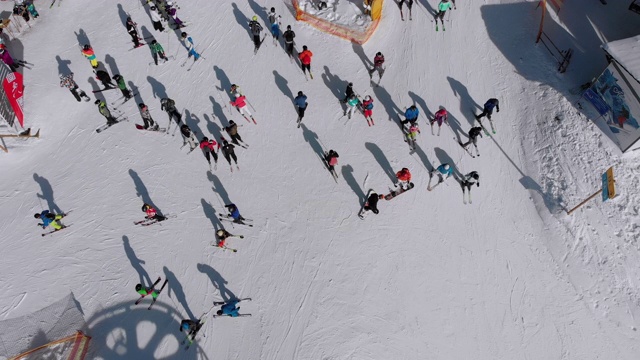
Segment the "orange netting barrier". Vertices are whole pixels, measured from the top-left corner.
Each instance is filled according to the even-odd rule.
[[[40,351],[54,346],[60,344],[68,342],[74,342],[66,360],[83,360],[88,350],[91,337],[86,335],[81,331],[77,331],[76,334],[62,339],[57,340],[35,348],[11,358],[10,360],[17,360],[29,358],[33,354],[36,358],[47,357],[43,355],[37,355],[36,353]]]
[[[300,9],[298,0],[291,0],[296,13],[296,20],[305,22],[319,30],[358,44],[364,44],[373,34],[376,30],[381,19],[382,9],[384,0],[373,0],[371,4],[371,22],[364,32],[342,25],[333,23],[327,20],[310,14],[305,12]]]

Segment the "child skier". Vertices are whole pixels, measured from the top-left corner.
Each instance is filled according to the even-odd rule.
[[[124,78],[119,74],[117,74],[113,76],[113,78],[116,82],[118,87],[121,91],[124,98],[125,98],[125,102],[132,98],[131,90],[127,89],[126,84]]]
[[[162,98],[161,101],[161,110],[165,110],[169,116],[170,122],[173,118],[177,124],[180,125],[181,123],[181,115],[177,110],[175,106],[175,101],[169,98]]]
[[[184,124],[183,124],[180,129],[181,133],[183,137],[183,146],[187,144],[188,143],[190,147],[190,152],[194,150],[198,145],[197,144],[198,142],[196,138],[194,133],[191,130],[188,125]]]
[[[401,170],[396,173],[397,180],[398,180],[394,186],[399,187],[403,189],[403,190],[407,190],[409,188],[409,184],[411,180],[411,174],[408,168],[402,168]]]
[[[131,37],[134,44],[134,48],[135,48],[139,47],[144,45],[140,43],[137,28],[136,29],[137,24],[136,23],[132,21],[131,17],[127,17],[126,22],[126,28],[128,33]]]
[[[371,79],[373,74],[373,73],[377,71],[379,76],[379,79],[381,79],[384,73],[385,69],[382,67],[385,61],[385,59],[382,53],[379,52],[375,54],[374,60],[374,67],[368,71]]]
[[[298,124],[299,125],[303,118],[308,104],[306,100],[307,100],[307,96],[302,93],[304,92],[300,91],[299,91],[296,98],[294,100],[294,104],[296,107],[299,116],[297,120]]]
[[[60,74],[60,86],[68,88],[69,90],[77,101],[80,102],[82,97],[86,101],[90,101],[90,99],[86,93],[78,87],[77,83],[73,80],[74,73],[71,73],[67,75]]]
[[[151,116],[148,108],[144,103],[140,103],[139,106],[141,114],[141,116],[144,122],[144,129],[148,129],[150,128],[153,130],[157,130],[159,125],[155,123]]]
[[[414,123],[410,125],[407,135],[407,141],[411,146],[414,150],[416,146],[416,140],[417,136],[420,132],[418,125]]]
[[[238,125],[232,120],[229,121],[229,126],[225,126],[225,130],[230,137],[231,140],[233,144],[240,145],[238,141],[243,141],[239,134],[238,133]]]
[[[347,109],[345,109],[343,116],[347,114],[348,118],[349,120],[354,112],[355,112],[356,108],[360,106],[360,101],[355,94],[351,94],[347,101]]]
[[[221,147],[223,155],[229,164],[232,172],[231,160],[232,158],[236,165],[237,170],[238,169],[239,171],[239,167],[237,163],[237,157],[235,153],[234,147],[235,146],[231,144],[224,138],[222,138],[222,145]]]
[[[437,122],[439,127],[438,130],[438,136],[440,133],[441,127],[443,123],[443,122],[448,124],[448,115],[447,110],[443,107],[441,107],[435,114],[433,119],[430,120],[431,130],[432,128],[432,135],[433,133],[433,126],[435,122]]]
[[[313,54],[311,51],[309,51],[306,45],[303,45],[303,50],[298,56],[301,62],[301,64],[302,70],[306,78],[306,70],[307,72],[307,69],[312,80],[313,78],[310,67],[311,67],[311,62]]]
[[[230,233],[224,229],[220,229],[216,231],[216,246],[224,249],[228,249],[233,251],[234,253],[237,250],[229,248],[226,245],[226,240],[231,237],[237,237],[241,238],[244,236],[237,236]]]
[[[217,152],[218,152],[220,148],[220,147],[219,143],[218,145],[215,140],[209,140],[207,137],[203,137],[202,141],[200,143],[200,147],[202,150],[210,166],[211,166],[210,157],[211,156],[213,156],[214,161],[217,165],[218,157]],[[216,148],[217,145],[217,150]]]
[[[244,224],[243,220],[247,220],[245,218],[241,216],[239,210],[235,204],[231,203],[232,204],[225,204],[225,208],[227,208],[230,217],[234,218],[233,222],[241,224]]]
[[[179,29],[186,26],[178,17],[177,14],[177,10],[178,9],[174,8],[174,5],[172,1],[167,1],[166,3],[165,10],[168,15],[172,18],[176,27],[173,29]]]
[[[43,222],[36,224],[44,229],[50,225],[56,231],[60,230],[66,227],[66,226],[58,222],[67,215],[65,214],[57,214],[53,213],[48,210],[45,210],[40,213],[33,214],[35,219],[39,219]]]
[[[192,55],[194,58],[194,62],[198,60],[200,58],[200,54],[196,52],[193,40],[192,39],[186,32],[182,32],[181,35],[181,40],[184,46],[187,48],[188,52],[188,57],[189,59]]]
[[[94,51],[91,46],[87,44],[86,46],[85,44],[82,50],[82,54],[89,60],[92,67],[92,68],[97,69],[98,65],[98,62],[95,55]]]
[[[412,124],[416,122],[418,118],[419,114],[419,110],[415,105],[411,105],[404,113],[405,119],[402,123],[403,125],[407,123],[411,123]]]
[[[158,58],[163,59],[165,63],[168,59],[165,55],[164,50],[160,43],[159,44],[156,40],[152,40],[150,46],[152,53],[153,58],[155,65],[158,65]]]
[[[237,299],[236,300],[232,300],[227,302],[223,305],[222,305],[221,309],[216,312],[217,316],[225,316],[236,317],[240,316],[239,311],[240,307],[236,307],[236,306],[241,300]]]
[[[145,287],[141,284],[137,284],[135,287],[137,293],[141,296],[136,303],[137,305],[141,299],[149,295],[151,295],[154,300],[159,296],[160,292],[160,291],[155,289],[155,287],[161,280],[160,276],[151,286],[150,288]]]
[[[364,116],[367,121],[369,127],[370,126],[375,125],[373,119],[372,120],[373,99],[368,95],[366,96],[365,96],[364,100],[361,105],[362,107]]]
[[[248,122],[249,120],[245,114],[246,111],[246,113],[254,122],[255,124],[255,120],[253,117],[251,113],[248,109],[246,101],[246,97],[243,95],[239,95],[234,101],[230,101],[230,104],[236,108],[243,116]]]
[[[155,220],[159,222],[167,219],[166,218],[166,217],[159,214],[154,207],[153,208],[150,204],[144,203],[142,207],[142,212],[146,213],[145,219],[150,220]]]
[[[180,332],[181,332],[185,331],[188,335],[187,334],[188,339],[190,337],[192,342],[194,340],[198,332],[202,326],[203,324],[199,321],[201,320],[194,321],[189,319],[185,319],[181,321],[180,328]]]
[[[234,100],[243,95],[239,86],[235,84],[232,84],[229,92],[232,97]]]
[[[325,160],[327,163],[330,171],[335,171],[335,166],[337,166],[339,156],[337,152],[332,149],[325,155]]]
[[[474,183],[479,187],[479,175],[477,171],[473,171],[465,175],[460,183],[463,193],[463,201],[466,205],[465,193],[465,189],[466,187],[468,193],[469,203],[471,203],[471,198],[470,191],[471,193],[471,188]]]
[[[100,114],[104,116],[105,117],[107,121],[107,125],[113,125],[117,123],[118,122],[116,118],[112,116],[105,102],[100,100],[96,100],[95,103],[98,107]]]

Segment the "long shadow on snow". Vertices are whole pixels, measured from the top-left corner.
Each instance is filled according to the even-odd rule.
[[[75,36],[76,34],[77,41],[80,47],[82,47],[85,45],[91,45],[90,41],[85,31],[81,28],[80,27],[79,32],[74,32]]]
[[[154,98],[162,99],[163,98],[168,98],[168,95],[167,95],[165,86],[154,78],[150,76],[147,76],[147,80],[151,86],[152,87],[152,91]]]
[[[109,67],[110,71],[112,75],[113,76],[120,73],[119,69],[115,60],[110,54],[106,54],[105,57],[105,62]]]
[[[388,160],[381,149],[375,144],[370,142],[366,142],[365,147],[370,151],[385,173],[388,176],[392,183],[396,183],[396,177],[392,167]]]
[[[41,193],[36,194],[38,198],[46,201],[49,210],[57,214],[61,214],[63,212],[54,201],[54,193],[51,185],[49,181],[45,178],[40,176],[35,172],[33,175],[34,180],[38,183],[41,189]]]
[[[131,91],[133,96],[134,96],[134,100],[136,105],[142,103],[143,103],[142,99],[140,95],[139,89],[137,86],[136,87],[132,81],[128,81],[128,85]],[[139,109],[139,107],[137,106],[135,107]]]
[[[366,195],[358,183],[353,174],[353,167],[350,165],[343,165],[341,170],[343,177],[352,190],[357,196],[359,200],[360,208],[364,205]]]
[[[230,290],[227,287],[228,282],[214,269],[210,265],[206,264],[199,263],[196,268],[202,273],[207,275],[210,279],[215,288],[219,290],[222,300],[226,302],[233,299],[237,299],[236,295]]]
[[[176,299],[183,307],[187,313],[188,319],[196,319],[195,315],[190,308],[187,302],[185,293],[181,284],[178,280],[175,274],[166,267],[168,266],[164,266],[163,271],[166,279],[170,285],[168,288],[167,294],[170,298],[172,293],[174,294]]]
[[[220,68],[217,66],[213,67],[215,74],[216,72],[216,76],[220,82],[220,87],[216,86],[216,89],[226,94],[228,98],[222,98],[221,101],[227,101],[227,104],[230,99],[230,95],[226,92],[231,88],[231,83],[225,72]]]
[[[455,136],[457,141],[462,141],[462,136],[469,138],[468,135],[468,131],[466,132],[462,129],[459,120],[449,112],[448,113],[448,119],[447,121],[451,130],[452,130]]]
[[[435,147],[434,150],[436,156],[440,164],[448,163],[452,168],[453,166],[453,176],[456,181],[461,181],[462,177],[462,175],[455,162],[447,153],[446,151],[438,147]]]
[[[211,222],[214,229],[214,231],[224,228],[224,227],[218,218],[217,215],[216,211],[211,204],[204,199],[201,199],[201,203],[203,207],[203,211],[207,217]]]
[[[150,205],[156,209],[158,213],[162,214],[162,211],[155,205],[151,199],[147,189],[137,172],[130,168],[129,173],[135,185],[138,198],[141,198],[142,202]]]
[[[169,336],[174,338],[171,342],[180,344],[185,337],[184,333],[180,332],[179,328],[183,315],[164,301],[161,295],[151,311],[147,310],[150,300],[145,299],[137,306],[132,306],[135,300],[132,287],[130,300],[113,305],[105,309],[103,308],[93,314],[86,320],[87,332],[93,336],[91,343],[91,355],[103,359],[117,360],[146,359],[183,360],[209,359],[204,351],[200,346],[199,341],[194,342],[189,351],[184,351],[184,347],[177,346],[174,353],[164,354],[158,357],[152,355],[157,352],[162,353],[167,351],[167,343]],[[155,329],[159,331],[146,331],[139,329],[143,324],[146,329]]]
[[[209,100],[211,101],[212,105],[213,112],[212,116],[215,118],[219,119],[222,126],[223,125],[230,123],[229,122],[227,118],[221,105],[216,102],[213,96],[209,96]],[[213,128],[208,127],[210,131],[210,132],[214,133]],[[213,120],[212,122],[211,120],[210,124],[214,124]],[[229,109],[226,105],[225,103],[225,108]],[[218,129],[218,133],[220,131],[219,127]],[[205,118],[206,120],[206,116],[205,114]]]
[[[238,7],[236,3],[235,2],[231,4],[233,8],[233,13],[235,17],[236,21],[247,33],[250,39],[254,38],[252,36],[248,25],[250,21]]]
[[[373,89],[375,96],[385,109],[388,115],[388,120],[394,122],[399,125],[402,132],[402,126],[398,117],[399,114],[405,114],[394,102],[391,96],[385,88],[381,86],[377,87],[374,86]]]
[[[229,198],[228,194],[223,185],[220,181],[219,178],[210,171],[208,171],[207,174],[208,179],[213,183],[213,191],[217,193],[221,198],[222,202],[225,204],[230,204],[231,202]]]
[[[98,90],[102,90],[102,88],[96,81],[94,77],[89,77],[87,80],[90,85],[92,89],[90,90],[94,91]],[[104,98],[103,92],[97,92],[92,94],[98,99],[96,100],[106,101],[105,96]],[[111,90],[107,90],[105,91],[109,91]]]
[[[342,80],[339,76],[333,75],[328,67],[324,65],[324,72],[321,76],[323,80],[325,85],[331,90],[335,97],[339,100],[344,100],[344,90],[348,85],[349,81]]]
[[[363,50],[362,46],[354,42],[352,44],[352,48],[355,54],[359,57],[363,64],[366,69],[369,70],[373,67],[373,63],[366,55]]]
[[[319,141],[318,135],[314,132],[308,129],[306,125],[302,122],[301,127],[303,131],[303,136],[306,142],[308,142],[310,146],[323,163],[324,165],[324,153],[323,148]]]
[[[425,100],[421,97],[413,92],[414,91],[409,91],[408,94],[409,96],[412,100],[414,104],[421,108],[422,112],[428,119],[433,118],[434,114],[431,111],[427,105]]]
[[[153,34],[148,30],[146,26],[144,26],[144,25],[140,27],[140,34],[143,38],[144,43],[148,45],[146,47],[149,54],[149,59],[150,57],[153,61],[153,52],[151,48],[148,44],[150,44],[154,40],[156,40]],[[166,54],[164,55],[168,56],[170,55]],[[134,50],[131,51],[135,51],[135,48]],[[159,63],[161,63],[160,60]]]
[[[64,60],[58,55],[56,55],[56,60],[58,64],[58,74],[62,74],[66,75],[71,73],[72,72],[69,66],[72,62],[69,60]]]
[[[477,109],[481,110],[483,109],[470,95],[468,91],[467,87],[460,82],[450,77],[447,77],[454,95],[460,98],[460,110],[461,114],[463,114],[471,126],[474,124],[476,111]]]
[[[200,137],[200,139],[203,135],[203,133],[198,124],[200,122],[199,119],[188,110],[185,109],[184,112],[185,115],[183,119],[185,124],[188,125],[191,130],[195,134],[196,138]]]
[[[127,17],[129,16],[121,4],[117,4],[118,10],[118,14],[122,24],[124,28],[123,30],[126,34],[126,25]]]
[[[294,99],[293,93],[292,92],[288,85],[288,81],[275,70],[273,70],[273,71],[275,82],[280,91],[287,97],[289,98],[292,103],[293,103]]]
[[[431,171],[433,170],[433,166],[429,160],[426,154],[421,148],[418,144],[416,144],[415,151],[416,155],[417,154],[426,170],[430,172]]]
[[[416,7],[419,8],[421,3],[425,10],[427,10],[430,16],[435,16],[436,12],[436,11],[431,5],[428,0],[417,0],[416,2],[418,3]]]
[[[217,141],[221,138],[222,134],[221,127],[216,124],[214,120],[209,118],[210,117],[206,114],[203,115],[205,121],[207,122],[207,128],[210,134],[212,134],[212,138]]]
[[[122,237],[124,249],[126,255],[135,271],[139,274],[139,283],[148,286],[153,283],[149,275],[142,265],[146,262],[137,257],[133,249],[130,244],[129,238],[124,235]]]
[[[255,15],[259,16],[265,26],[262,27],[266,28],[264,30],[268,35],[270,35],[270,28],[267,28],[270,24],[267,13],[266,8],[258,4],[254,1],[252,0],[248,0],[248,4],[249,4],[252,10]],[[248,27],[248,22],[247,25],[244,25]]]

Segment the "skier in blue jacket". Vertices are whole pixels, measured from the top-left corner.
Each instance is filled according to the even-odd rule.
[[[294,105],[296,106],[298,113],[299,117],[297,121],[301,122],[305,112],[306,108],[308,105],[307,100],[307,96],[302,93],[304,92],[300,91],[299,91],[297,96],[294,100]]]
[[[411,123],[412,125],[416,122],[419,115],[419,109],[414,105],[410,106],[405,112],[404,117],[405,115],[405,120],[401,122],[403,125],[407,123]]]
[[[490,120],[491,120],[491,116],[493,112],[494,107],[498,113],[499,111],[499,100],[495,98],[491,98],[484,104],[483,111],[481,114],[475,116],[480,123],[480,119],[485,116]]]
[[[439,178],[439,182],[442,182],[448,178],[453,174],[453,167],[448,164],[449,163],[444,163],[439,166],[431,171],[430,173],[430,177],[431,177],[435,174],[437,174]]]
[[[58,214],[52,213],[48,210],[45,210],[40,213],[34,214],[34,218],[39,219],[43,222],[37,224],[44,229],[50,225],[57,231],[65,227],[57,221],[61,219],[66,215],[64,214]]]
[[[236,308],[236,304],[240,302],[239,300],[233,300],[226,303],[222,306],[220,310],[217,311],[217,315],[220,316],[226,316],[237,317],[240,315],[239,312],[240,307]]]
[[[244,224],[243,220],[245,220],[245,218],[241,216],[239,210],[235,204],[231,203],[232,204],[225,205],[228,211],[230,216],[234,219],[234,222],[242,224]]]

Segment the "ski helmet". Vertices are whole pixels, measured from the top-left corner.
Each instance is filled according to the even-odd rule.
[[[167,1],[166,5],[169,6],[173,6],[173,2],[171,1]]]
[[[60,72],[59,77],[60,79],[64,78],[65,75],[61,73]]]
[[[139,106],[141,109],[147,106],[143,103],[140,103]]]
[[[135,288],[137,290],[135,291],[140,291],[142,289],[142,285],[141,284],[137,284]]]
[[[303,50],[307,50],[308,49],[306,45],[303,45]]]
[[[187,33],[186,32],[182,32],[181,35],[181,37],[186,37],[187,35]]]
[[[252,18],[253,21],[257,21],[258,19],[258,18],[255,14]]]
[[[448,171],[450,169],[450,165],[448,164],[444,164],[443,168],[444,168],[445,171]]]
[[[275,8],[273,7],[269,10],[273,13],[275,13]]]
[[[231,87],[231,88],[235,88],[238,86],[236,84],[232,84]]]
[[[217,231],[216,234],[216,235],[220,237],[224,236],[225,232],[225,231],[221,229]],[[224,139],[223,140],[224,142]]]
[[[291,26],[289,25],[287,25],[287,30],[291,30]]]
[[[34,218],[39,219],[41,216],[41,214],[39,213],[35,213],[34,216]]]
[[[222,310],[218,310],[216,314],[219,316],[221,316],[223,314]]]
[[[155,45],[157,42],[155,39],[153,40],[152,40],[151,44]]]
[[[93,103],[97,105],[100,104],[100,100],[98,99]]]
[[[354,85],[352,84],[354,83],[350,82],[349,81],[348,86],[352,86],[351,87]]]
[[[232,120],[230,120],[229,123],[230,125],[234,125],[236,123]]]
[[[303,92],[301,91],[299,91],[298,94],[298,96],[303,96]]]
[[[402,168],[402,170],[400,171],[406,172],[410,171],[406,168]]]
[[[210,140],[206,137],[203,137],[202,142],[207,142]]]
[[[189,327],[188,322],[187,324],[186,322],[182,324],[181,331],[184,330],[185,330],[185,331],[189,329]]]
[[[382,56],[382,53],[381,52],[377,52],[376,55],[377,56]]]
[[[150,10],[155,11],[156,11],[156,7],[155,6],[151,6],[150,9]]]
[[[366,97],[365,95],[365,100],[368,101],[372,100],[371,99],[371,98],[368,94]]]
[[[90,45],[86,44],[88,45],[84,45],[83,49],[85,50],[89,50],[91,48]]]
[[[132,21],[131,17],[128,17],[126,18],[127,22],[128,22]]]

